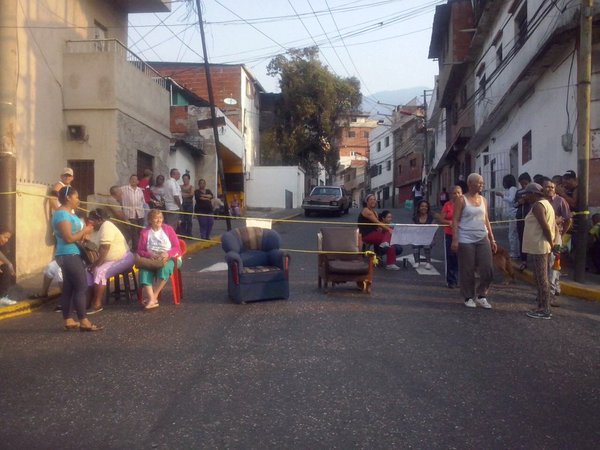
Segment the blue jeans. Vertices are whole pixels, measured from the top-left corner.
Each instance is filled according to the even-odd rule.
[[[458,260],[457,253],[451,250],[452,236],[445,234],[446,260],[446,281],[449,286],[458,286]]]
[[[192,214],[180,214],[180,219],[181,223],[180,228],[180,233],[186,236],[192,236]],[[182,206],[182,212],[189,213],[193,212],[193,204],[183,203]]]
[[[200,238],[208,240],[210,237],[214,222],[214,216],[210,215],[203,215],[197,217],[199,225],[200,231]],[[201,214],[207,214],[206,212]]]
[[[63,286],[61,298],[62,313],[64,319],[69,319],[73,305],[79,320],[86,318],[86,292],[88,287],[87,278],[87,272],[82,259],[80,255],[74,254],[69,255],[57,255],[55,259],[62,271],[63,275]]]

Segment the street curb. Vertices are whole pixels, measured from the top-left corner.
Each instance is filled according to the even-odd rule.
[[[17,304],[0,308],[0,321],[3,320],[28,314],[39,307],[53,299],[57,298],[61,294],[55,294],[43,299],[30,299],[19,301]]]
[[[565,281],[561,280],[560,282],[561,294],[575,297],[591,301],[600,301],[600,290],[594,289],[583,284],[572,281]],[[535,284],[533,274],[530,270],[518,271],[518,264],[513,262],[513,267],[515,270],[515,274],[520,280],[525,281],[532,285]]]
[[[43,299],[37,299],[33,300],[29,299],[23,300],[14,305],[2,307],[0,309],[0,321],[3,320],[28,314],[32,312],[44,304],[53,299],[59,297],[59,294]],[[220,244],[220,235],[212,240],[219,242],[207,242],[203,241],[193,242],[187,245],[187,249],[186,254],[191,254],[211,248]],[[272,219],[272,223],[275,224],[284,220],[289,220],[302,215],[302,213],[295,213],[286,217],[276,219]]]

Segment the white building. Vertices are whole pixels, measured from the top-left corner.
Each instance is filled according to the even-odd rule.
[[[370,154],[369,167],[370,191],[376,194],[380,207],[390,207],[394,191],[393,187],[394,175],[394,150],[393,131],[389,120],[383,120],[385,121],[372,131],[369,141]]]
[[[547,1],[541,0],[519,0],[504,2],[455,0],[440,6],[436,11],[430,56],[440,60],[439,106],[445,109],[448,118],[446,148],[437,165],[439,174],[443,177],[445,165],[461,168],[444,172],[455,177],[476,171],[482,174],[489,189],[502,189],[502,177],[507,174],[517,175],[526,171],[532,176],[539,173],[550,177],[570,169],[577,170],[577,116],[576,93],[579,22],[579,2],[568,0]],[[591,183],[600,176],[600,140],[594,138],[600,128],[600,95],[596,87],[592,96],[592,136]],[[462,48],[455,37],[461,30],[473,34],[467,45]],[[600,194],[590,190],[590,204],[600,204]],[[600,65],[596,57],[592,72],[598,73]],[[597,4],[594,11],[595,20],[600,18]],[[598,76],[593,74],[593,87],[598,85]],[[495,207],[495,196],[490,195],[491,208]],[[594,54],[598,53],[600,46],[597,42],[594,46]]]

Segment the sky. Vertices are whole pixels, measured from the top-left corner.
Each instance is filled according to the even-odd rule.
[[[373,96],[380,92],[421,86],[432,87],[438,64],[427,58],[435,5],[446,3],[446,0],[201,0],[209,63],[245,64],[268,92],[279,92],[278,80],[267,75],[266,68],[271,59],[289,49],[318,45],[322,62],[334,73],[342,77],[355,76],[360,80],[362,95]],[[129,48],[144,60],[155,61],[202,62],[202,47],[196,12],[184,0],[171,2],[171,13],[149,14],[131,14],[129,20]]]

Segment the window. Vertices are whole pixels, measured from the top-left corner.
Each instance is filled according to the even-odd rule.
[[[391,137],[387,136],[385,138],[385,147],[388,147],[390,144],[390,138]]]
[[[381,150],[381,142],[377,142],[377,147],[376,145],[377,151],[378,152],[382,151]]]
[[[348,137],[351,138],[355,138],[356,136],[356,132],[354,131],[349,131],[348,133]]]
[[[528,27],[527,18],[527,2],[524,3],[517,14],[515,18],[515,48],[518,49],[523,45],[527,38],[527,25]]]
[[[366,139],[370,138],[369,137],[369,133],[368,131],[364,131],[363,133],[363,137]]]
[[[504,46],[500,45],[497,47],[496,54],[496,66],[499,68],[503,61],[503,47]]]
[[[391,171],[391,160],[388,160],[387,163],[387,171]]]
[[[486,76],[484,73],[483,75],[480,79],[479,84],[479,100],[480,102],[484,100],[486,96],[487,80]]]
[[[458,122],[458,104],[455,102],[453,105],[451,112],[452,122],[455,126]]]
[[[532,134],[530,130],[529,132],[524,135],[522,139],[522,164],[526,163],[532,159]]]
[[[381,175],[382,171],[382,166],[380,163],[378,166],[378,175]]]
[[[398,175],[400,176],[402,173],[402,166],[400,163],[398,166]]]
[[[416,167],[416,158],[414,158],[410,160],[410,167],[411,169]]]
[[[467,86],[465,85],[463,85],[461,89],[460,100],[460,105],[461,109],[464,109],[466,107],[467,103]]]

